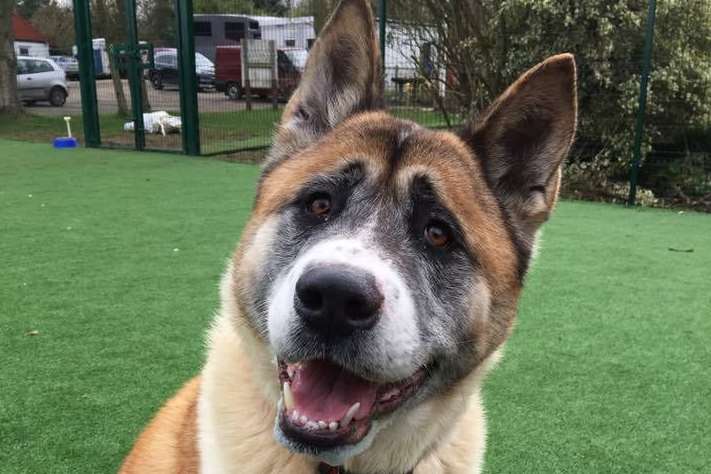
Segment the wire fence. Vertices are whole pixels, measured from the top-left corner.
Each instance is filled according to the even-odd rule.
[[[439,2],[391,0],[376,21],[384,23],[384,85],[387,106],[394,115],[434,128],[457,128],[466,118],[475,116],[525,70],[552,54],[568,50],[576,55],[579,71],[579,137],[567,165],[564,191],[568,196],[624,201],[628,198],[635,126],[639,111],[640,80],[649,2],[636,0],[565,2],[462,0]],[[285,103],[298,84],[311,48],[336,1],[266,2],[271,10],[241,0],[212,2],[193,0],[192,20],[187,31],[195,47],[194,72],[196,90],[182,89],[180,49],[186,44],[180,33],[176,10],[171,0],[141,3],[135,14],[135,34],[131,30],[130,1],[91,3],[91,33],[98,112],[102,145],[137,147],[135,110],[139,105],[145,114],[145,149],[185,150],[185,131],[170,121],[185,115],[186,97],[194,97],[198,109],[192,120],[199,124],[199,150],[204,156],[267,148]],[[681,204],[711,211],[711,4],[703,0],[671,0],[658,4],[648,101],[644,122],[638,198],[644,204]],[[83,108],[77,91],[71,93],[65,108],[78,111]],[[130,81],[131,63],[138,56],[140,79]],[[77,57],[76,47],[61,54]],[[114,9],[108,12],[98,9],[100,4]]]
[[[218,12],[195,14],[193,23],[196,52],[214,65],[214,87],[198,95],[203,153],[211,154],[265,148],[270,145],[273,131],[284,105],[297,86],[305,67],[310,49],[317,35],[317,18],[302,7],[284,11],[280,17],[245,13],[235,1],[235,9],[222,6]],[[414,56],[421,54],[418,46],[407,40],[407,31],[393,21],[387,21],[384,78],[387,103],[393,114],[433,127],[446,127],[448,123],[443,112],[437,108],[437,101],[424,82],[419,62]]]

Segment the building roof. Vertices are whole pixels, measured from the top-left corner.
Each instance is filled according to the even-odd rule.
[[[194,14],[195,18],[217,17],[232,18],[248,18],[251,20],[259,22],[261,26],[268,26],[292,24],[313,24],[314,20],[314,16],[288,17],[262,16],[258,15],[244,14],[227,14],[211,13],[209,14]]]
[[[47,38],[41,33],[28,21],[17,13],[13,13],[12,22],[12,26],[14,34],[14,39],[17,41],[22,41],[42,43],[48,43]]]
[[[259,21],[260,25],[277,25],[300,24],[313,24],[314,20],[313,16],[291,17],[260,16],[251,15],[250,18],[254,20]]]

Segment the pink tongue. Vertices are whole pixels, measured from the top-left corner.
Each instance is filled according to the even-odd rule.
[[[377,386],[333,364],[323,361],[309,361],[295,372],[291,385],[296,410],[300,413],[315,421],[338,421],[344,416],[350,407],[356,403],[360,403],[360,407],[355,415],[355,419],[363,419],[369,415],[375,402]]]

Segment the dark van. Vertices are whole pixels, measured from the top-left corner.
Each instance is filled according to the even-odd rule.
[[[241,46],[216,46],[215,75],[215,86],[218,91],[224,92],[226,96],[233,100],[242,98],[246,89],[242,81]],[[301,71],[290,58],[286,50],[278,49],[277,54],[278,80],[277,89],[277,98],[282,99],[287,99],[297,87],[301,76]],[[257,87],[250,85],[251,94],[264,98],[272,97],[272,87]]]

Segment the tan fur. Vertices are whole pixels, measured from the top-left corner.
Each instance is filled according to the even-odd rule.
[[[500,164],[489,169],[495,180],[508,170],[503,165],[507,164],[505,147],[510,140],[505,136],[505,132],[518,128],[525,128],[529,120],[533,126],[537,122],[550,121],[546,128],[553,133],[547,138],[544,149],[534,150],[536,155],[552,157],[551,168],[547,181],[543,184],[545,193],[530,195],[512,193],[506,196],[506,203],[518,220],[533,234],[550,216],[557,198],[561,175],[560,166],[572,146],[577,126],[577,104],[576,67],[573,55],[565,53],[553,56],[527,71],[492,104],[479,120],[470,124],[468,133],[475,148],[479,148],[487,157],[487,162]]]
[[[363,0],[343,0],[339,4],[310,51],[308,61],[299,86],[285,108],[272,148],[266,161],[265,168],[287,156],[292,156],[317,139],[316,134],[296,130],[297,112],[308,97],[317,98],[325,112],[324,121],[327,128],[333,128],[348,117],[362,111],[382,108],[382,93],[383,83],[380,77],[380,54],[374,28],[374,18],[369,6]],[[348,78],[348,87],[337,91],[329,90],[327,86],[337,74]],[[350,62],[338,63],[334,70],[323,66],[335,60],[339,61],[345,57],[350,57]]]
[[[315,474],[318,461],[289,451],[274,440],[273,429],[280,389],[275,362],[266,337],[247,314],[261,266],[274,242],[280,238],[276,215],[315,175],[332,173],[356,161],[363,164],[366,175],[394,200],[407,196],[414,177],[426,176],[442,201],[461,224],[466,246],[477,259],[477,275],[471,282],[470,340],[461,341],[476,349],[476,363],[468,375],[448,389],[405,412],[396,412],[365,452],[347,461],[345,468],[363,474],[405,472],[417,463],[415,474],[477,473],[482,468],[485,444],[485,417],[480,395],[483,376],[496,361],[513,324],[521,288],[517,249],[506,221],[512,219],[531,241],[554,207],[560,183],[560,165],[572,142],[576,122],[575,65],[571,55],[558,55],[529,70],[500,97],[476,124],[471,124],[461,138],[449,132],[434,132],[379,112],[360,112],[377,108],[381,85],[372,14],[364,0],[343,0],[312,51],[303,83],[287,106],[259,187],[253,212],[222,280],[220,311],[209,333],[207,362],[200,377],[189,382],[159,413],[139,438],[120,471],[124,474],[217,472],[259,474]],[[542,171],[534,177],[543,180],[510,192],[501,186],[517,164],[508,144],[526,140],[527,124],[541,116],[547,139],[531,153],[541,160],[522,163]],[[343,46],[353,54],[354,64],[345,64],[353,76],[349,85],[320,105],[328,131],[304,125],[301,108],[306,99],[320,101],[318,86],[339,72],[327,67]],[[393,159],[393,143],[405,140],[408,146]]]
[[[197,404],[201,378],[196,377],[187,383],[183,387],[161,410],[140,436],[119,471],[120,474],[157,473],[177,473],[184,474],[198,472],[199,457],[197,449]]]
[[[306,181],[315,174],[336,170],[352,159],[364,160],[371,175],[377,176],[386,170],[387,157],[382,148],[364,129],[391,128],[397,122],[384,113],[362,114],[338,127],[335,133],[278,167],[264,179],[258,201],[223,283],[221,314],[210,332],[209,357],[202,374],[201,397],[208,401],[200,413],[200,420],[213,420],[209,428],[223,464],[235,467],[231,472],[314,474],[317,463],[309,458],[289,452],[275,441],[272,433],[279,390],[273,358],[261,336],[244,315],[240,303],[249,297],[252,285],[251,275],[262,259],[261,254],[278,236],[278,229],[268,219],[283,203],[291,200]],[[491,299],[500,302],[488,310],[489,320],[477,320],[472,329],[472,342],[489,361],[482,364],[448,393],[431,399],[396,419],[379,433],[371,448],[348,462],[347,468],[364,473],[406,471],[414,459],[422,459],[415,472],[436,474],[478,472],[483,461],[485,430],[484,414],[479,395],[482,378],[508,333],[513,322],[520,287],[516,280],[514,251],[506,235],[502,218],[487,190],[477,162],[470,159],[461,141],[452,134],[423,131],[423,136],[403,159],[394,181],[404,182],[415,173],[426,174],[465,227],[468,243],[480,258]],[[149,472],[197,472],[195,445],[187,449],[175,448],[194,438],[194,412],[197,382],[193,382],[166,405],[139,440],[123,468],[125,474]]]
[[[292,454],[275,441],[272,433],[279,390],[273,358],[249,324],[238,324],[236,331],[234,321],[244,322],[235,300],[234,271],[231,265],[225,274],[222,290],[222,310],[209,333],[209,356],[201,377],[192,380],[162,409],[140,437],[121,469],[120,474],[159,473],[198,473],[199,467],[196,434],[198,428],[194,410],[200,396],[210,400],[209,409],[203,405],[198,411],[199,419],[214,419],[213,434],[224,464],[232,466],[231,473],[278,474],[315,474],[318,462],[300,455]],[[447,474],[480,472],[485,446],[485,418],[479,389],[483,376],[498,359],[496,352],[490,358],[449,393],[422,404],[381,432],[370,450],[349,462],[346,467],[357,472],[390,472],[394,470],[407,470],[414,452],[422,459],[414,474]]]
[[[272,432],[279,389],[271,356],[262,342],[255,338],[252,330],[243,324],[235,330],[232,321],[241,319],[240,314],[229,314],[230,310],[236,309],[235,301],[229,298],[210,333],[210,354],[203,375],[205,381],[202,395],[210,399],[211,414],[201,413],[201,417],[210,416],[217,420],[215,437],[224,456],[223,462],[233,467],[230,473],[275,473],[312,474],[316,472],[317,462],[300,455],[292,454],[275,442]],[[415,473],[447,474],[477,472],[483,460],[484,444],[484,418],[478,387],[485,372],[497,358],[495,354],[489,361],[460,383],[460,388],[424,404],[382,431],[367,453],[352,460],[345,466],[357,472],[394,472],[407,470],[414,452],[425,452],[432,444],[438,444],[437,448],[425,456]],[[230,292],[226,275],[223,297]],[[444,443],[439,439],[442,432],[450,432]]]

